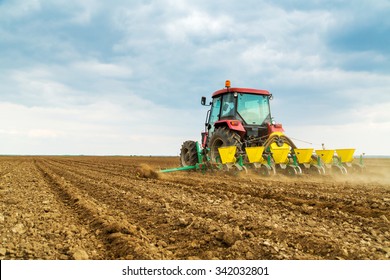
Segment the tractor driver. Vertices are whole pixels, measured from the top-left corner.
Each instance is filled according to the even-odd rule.
[[[225,104],[223,106],[222,110],[221,117],[231,116],[233,115],[234,103],[232,102],[225,102]]]
[[[235,102],[233,94],[228,94],[223,97],[222,106],[221,118],[234,115],[234,112]]]

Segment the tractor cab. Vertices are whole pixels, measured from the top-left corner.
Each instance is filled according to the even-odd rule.
[[[205,131],[202,135],[202,143],[203,147],[210,146],[209,143],[215,131],[222,128],[230,131],[238,135],[241,142],[248,141],[259,141],[263,138],[266,139],[270,133],[278,130],[283,131],[281,125],[275,126],[272,122],[269,100],[273,97],[267,90],[244,88],[230,88],[230,81],[226,81],[224,89],[214,92],[212,96],[211,108],[207,114]],[[206,106],[206,99],[202,96],[202,104]]]

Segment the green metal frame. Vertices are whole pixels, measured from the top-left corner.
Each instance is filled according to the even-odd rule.
[[[198,142],[196,142],[196,146],[198,159],[198,163],[194,164],[196,165],[178,167],[176,168],[163,169],[158,172],[165,173],[180,171],[195,170],[200,170],[204,171],[207,168],[203,161],[204,161],[204,158],[203,151],[200,146]],[[208,161],[209,161],[208,157],[207,160]]]

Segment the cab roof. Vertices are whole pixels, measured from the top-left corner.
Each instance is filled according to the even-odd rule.
[[[212,97],[216,97],[217,96],[222,95],[229,92],[235,92],[252,94],[263,95],[272,95],[266,90],[257,89],[247,88],[225,88],[214,92],[212,95]]]

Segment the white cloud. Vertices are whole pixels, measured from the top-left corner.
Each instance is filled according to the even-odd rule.
[[[94,60],[86,61],[74,62],[72,66],[76,71],[81,72],[93,74],[100,76],[106,77],[119,78],[129,78],[132,74],[132,70],[129,66],[110,63],[104,63]]]
[[[287,135],[291,137],[297,146],[303,148],[308,147],[312,147],[316,149],[322,149],[321,144],[324,143],[327,149],[333,149],[352,148],[356,149],[355,156],[364,153],[368,155],[389,155],[389,150],[386,145],[390,140],[390,136],[387,131],[390,131],[390,121],[379,123],[380,122],[363,121],[358,123],[348,123],[321,125],[291,126],[287,129]],[[306,142],[312,143],[311,145]]]
[[[32,129],[27,132],[28,137],[35,138],[58,138],[58,137],[63,135],[63,132],[61,131],[56,130],[40,129]]]
[[[55,107],[28,107],[21,105],[9,103],[0,103],[0,120],[8,120],[1,122],[0,139],[0,154],[59,154],[152,154],[167,155],[178,154],[181,143],[188,138],[198,140],[200,133],[203,118],[198,111],[184,111],[165,108],[135,97],[131,106],[127,106],[107,101],[102,101],[88,105],[67,108]],[[195,114],[199,114],[199,118],[190,118]]]
[[[226,15],[219,16],[213,16],[206,13],[195,10],[184,16],[178,19],[174,19],[166,24],[163,28],[169,39],[174,41],[185,42],[194,37],[198,37],[210,39],[216,36],[220,36],[225,35],[232,26],[232,22],[231,18]]]
[[[90,23],[94,15],[99,11],[100,11],[100,6],[99,1],[93,0],[84,0],[82,1],[77,1],[72,3],[72,7],[75,3],[77,8],[74,9],[73,16],[70,21],[80,24],[86,24]],[[63,2],[66,4],[68,1]]]
[[[353,109],[353,110],[349,109],[351,114],[352,122],[357,125],[361,125],[363,132],[365,127],[375,126],[375,125],[383,127],[376,132],[377,133],[386,134],[390,141],[390,133],[386,133],[390,131],[390,97],[389,99],[380,103],[371,104],[367,102],[367,103]]]
[[[41,10],[41,1],[39,0],[24,1],[22,0],[16,0],[12,1],[1,1],[4,3],[0,3],[0,19],[6,20],[10,20],[10,18],[14,18],[18,19],[27,15],[29,15],[36,12]]]
[[[57,70],[44,66],[38,66],[38,67],[26,70],[15,70],[7,72],[1,79],[5,80],[4,84],[8,85],[7,89],[2,93],[8,95],[9,95],[11,100],[19,98],[21,104],[46,105],[60,104],[67,106],[66,105],[73,102],[79,98],[83,99],[83,96],[79,90],[63,83],[59,81],[57,76],[55,75]]]

